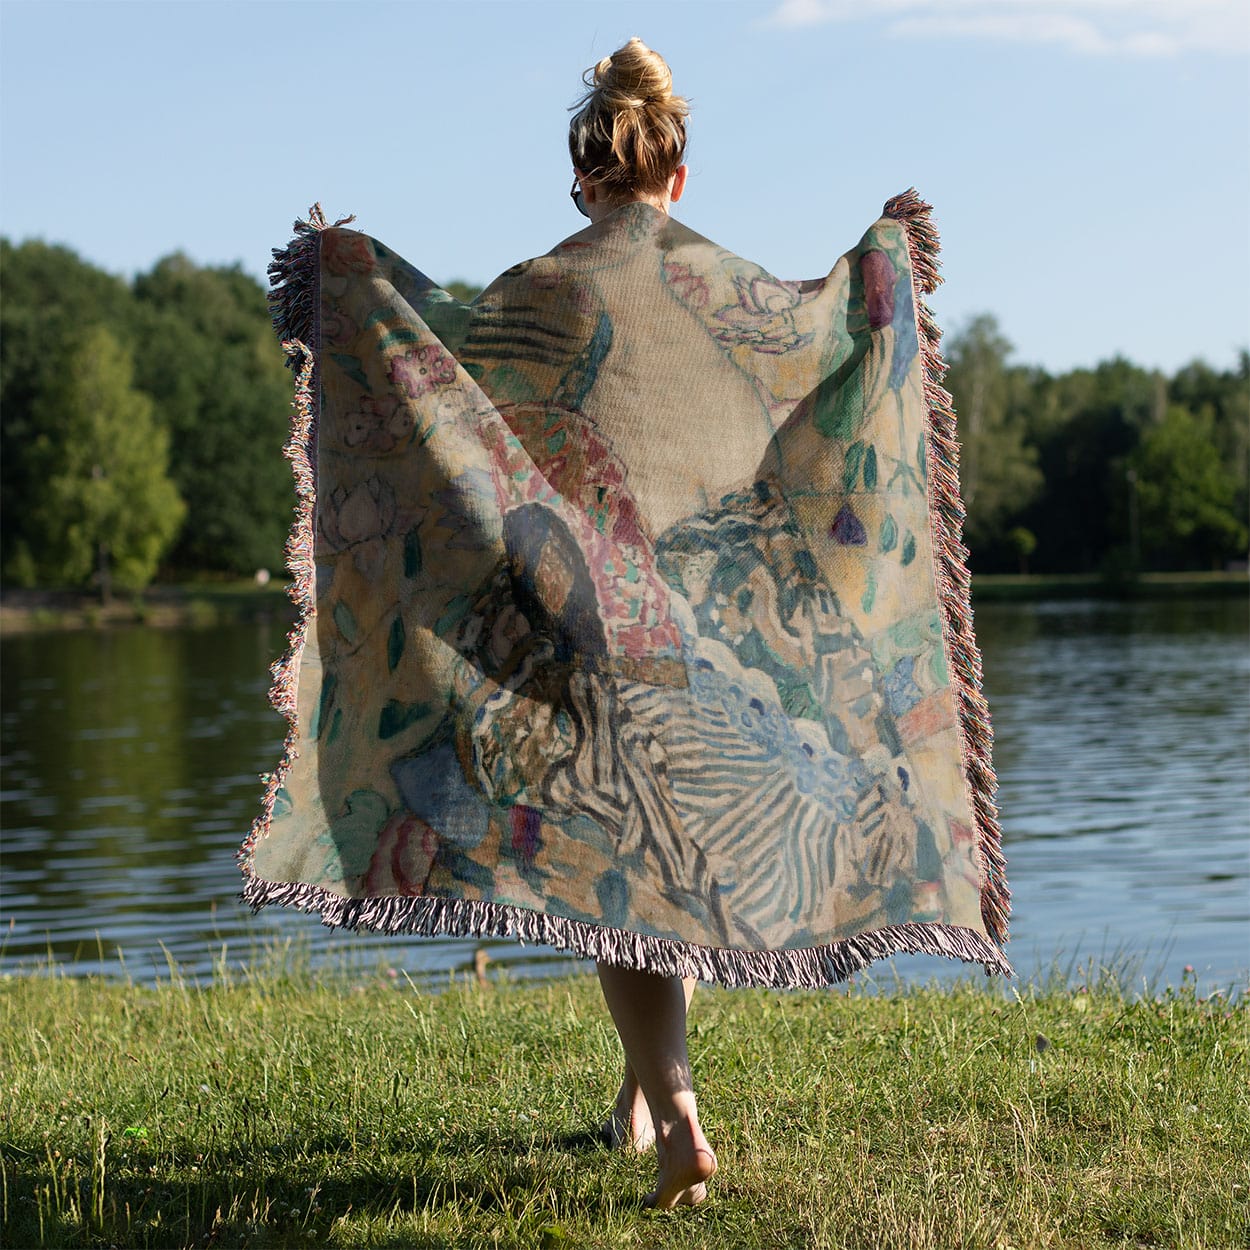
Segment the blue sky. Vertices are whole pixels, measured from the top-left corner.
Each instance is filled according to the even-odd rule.
[[[1250,339],[1250,5],[1238,0],[673,0],[662,3],[555,0],[149,2],[0,0],[0,227],[9,238],[61,241],[104,268],[128,275],[179,249],[203,263],[239,263],[258,276],[295,216],[319,199],[329,215],[346,214],[439,280],[486,281],[517,260],[543,252],[581,224],[568,199],[567,116],[585,67],[636,33],[666,56],[692,106],[689,191],[676,215],[694,228],[789,279],[823,274],[856,241],[890,195],[913,184],[935,205],[947,281],[932,303],[948,330],[980,311],[994,312],[1020,359],[1058,371],[1119,355],[1169,371],[1197,356],[1227,368]]]

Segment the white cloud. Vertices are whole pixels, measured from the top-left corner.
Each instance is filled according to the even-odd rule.
[[[903,38],[952,37],[1057,46],[1079,54],[1164,57],[1187,51],[1242,53],[1250,49],[1250,4],[1245,0],[871,0],[782,0],[769,18],[771,24],[789,27],[806,27],[829,22],[860,21],[880,25],[888,35]]]

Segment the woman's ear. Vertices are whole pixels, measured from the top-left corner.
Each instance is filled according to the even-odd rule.
[[[673,174],[670,186],[669,198],[673,202],[679,201],[684,190],[688,171],[688,165],[681,164]]]
[[[588,205],[595,203],[597,198],[596,191],[596,183],[575,167],[574,168],[574,173],[580,184],[584,203]]]

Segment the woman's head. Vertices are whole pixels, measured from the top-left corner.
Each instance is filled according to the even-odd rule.
[[[584,78],[588,91],[578,103],[569,129],[569,149],[575,169],[593,181],[608,199],[619,200],[664,194],[682,163],[686,144],[687,101],[672,94],[672,77],[664,58],[635,38],[585,72]]]

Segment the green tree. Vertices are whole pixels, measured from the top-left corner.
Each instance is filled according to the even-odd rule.
[[[961,442],[960,468],[961,492],[968,511],[964,534],[980,565],[992,564],[996,555],[1019,555],[1006,536],[1010,521],[1037,495],[1043,485],[1035,448],[1028,444],[1022,410],[1030,392],[1029,371],[1007,365],[1012,348],[991,315],[980,315],[953,337],[947,350],[949,368],[944,384],[953,394]]]
[[[1030,530],[1022,526],[1016,526],[1009,531],[1006,537],[1008,545],[1015,553],[1019,561],[1019,570],[1021,574],[1027,574],[1029,559],[1037,547],[1037,538]]]
[[[1129,460],[1136,487],[1142,553],[1147,564],[1173,569],[1197,566],[1217,567],[1232,556],[1244,556],[1248,530],[1234,510],[1238,482],[1213,441],[1210,417],[1204,419],[1175,404],[1168,408],[1163,420],[1148,431]]]
[[[1047,572],[1092,572],[1130,562],[1130,486],[1126,477],[1127,459],[1151,424],[1161,419],[1167,401],[1164,378],[1118,357],[1091,370],[1078,369],[1045,382],[1032,397],[1027,422],[1032,440],[1037,444],[1045,486],[1020,521],[1039,539],[1032,568]]]
[[[30,459],[39,429],[34,416],[37,398],[55,381],[69,347],[91,326],[107,325],[122,342],[130,342],[134,303],[127,283],[87,263],[67,248],[30,240],[16,247],[0,238],[0,272],[3,278],[3,299],[0,303],[0,442],[0,571],[6,580],[29,584],[34,577],[32,551],[39,546],[40,536],[32,530],[34,510],[44,486]]]
[[[1250,515],[1250,352],[1242,350],[1234,370],[1218,371],[1200,361],[1195,361],[1181,369],[1170,382],[1167,392],[1171,401],[1182,405],[1201,420],[1210,422],[1210,434],[1224,464],[1236,481],[1235,514],[1244,520]]]
[[[177,254],[164,259],[135,281],[136,315],[142,331],[136,354],[137,383],[154,398],[171,436],[170,472],[188,506],[187,521],[171,556],[179,567],[249,573],[260,567],[279,568],[293,502],[290,467],[280,454],[289,430],[292,384],[271,328],[265,294],[257,282],[237,267],[204,268]]]
[[[449,294],[463,303],[472,302],[483,289],[480,285],[473,284],[461,279],[456,279],[446,283],[443,289]]]
[[[177,532],[186,510],[167,474],[168,436],[154,421],[152,400],[134,388],[132,356],[108,329],[96,326],[68,351],[32,406],[36,430],[29,461],[37,486],[30,519],[30,564],[43,582],[85,584],[95,576],[102,596],[107,600],[114,586],[139,590],[152,579],[161,556]]]

